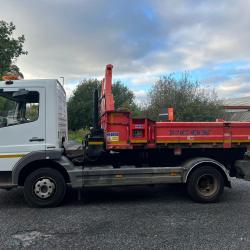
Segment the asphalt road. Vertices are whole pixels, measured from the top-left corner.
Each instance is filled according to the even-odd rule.
[[[233,189],[226,188],[223,196],[220,202],[215,204],[197,204],[189,200],[183,187],[174,185],[163,186],[96,189],[91,189],[83,193],[84,200],[78,201],[76,192],[70,192],[67,199],[61,207],[51,209],[36,209],[27,207],[22,194],[22,189],[7,191],[0,191],[0,249],[135,249],[250,249],[250,182],[238,180],[232,180]]]

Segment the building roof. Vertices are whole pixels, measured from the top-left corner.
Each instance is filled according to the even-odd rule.
[[[233,121],[250,121],[250,96],[246,96],[248,97],[235,98],[227,99],[223,101],[224,108],[226,112],[226,120]]]
[[[248,97],[235,98],[225,99],[223,102],[224,106],[250,106],[250,96],[246,96]]]

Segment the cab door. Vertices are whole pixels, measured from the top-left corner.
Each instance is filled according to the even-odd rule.
[[[46,141],[45,124],[45,88],[5,88],[0,90],[0,171],[11,171],[17,161],[29,153],[36,151],[45,150]]]

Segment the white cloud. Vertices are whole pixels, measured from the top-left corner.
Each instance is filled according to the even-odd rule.
[[[224,99],[226,98],[233,97],[237,97],[242,96],[242,97],[246,96],[250,96],[250,79],[246,78],[248,77],[241,76],[237,76],[233,78],[225,81],[219,84],[216,88],[217,91],[220,97]]]
[[[136,97],[138,98],[142,98],[146,97],[146,91],[144,90],[135,90],[133,91]]]
[[[67,99],[69,99],[71,96],[75,88],[75,85],[73,84],[65,84],[64,87],[65,90],[67,95]]]
[[[144,103],[146,99],[147,93],[145,90],[135,90],[133,91],[137,102],[140,104],[143,104]]]
[[[1,18],[7,21],[13,21],[17,27],[18,34],[25,33],[26,40],[25,47],[29,52],[29,56],[23,56],[16,62],[27,78],[58,78],[64,75],[66,83],[72,80],[81,79],[85,77],[99,77],[104,75],[105,64],[114,63],[114,75],[122,79],[129,79],[133,85],[153,84],[157,75],[178,71],[192,70],[201,67],[213,68],[217,64],[232,61],[250,61],[250,53],[249,46],[250,42],[249,23],[250,2],[243,0],[234,1],[230,0],[215,1],[173,0],[166,1],[158,0],[144,0],[138,1],[110,0],[108,4],[106,0],[77,0],[71,1],[67,0],[59,1],[39,0],[35,1],[27,0],[10,0],[1,2]],[[235,90],[228,91],[234,88],[234,82],[220,82],[218,89],[220,94],[235,94]],[[71,93],[73,87],[66,84],[67,92]],[[233,81],[240,83],[241,80],[236,77]],[[246,89],[248,85],[239,85]],[[239,68],[238,76],[242,73]],[[245,79],[245,84],[249,82]]]

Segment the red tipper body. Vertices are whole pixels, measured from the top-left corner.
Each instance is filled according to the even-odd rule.
[[[238,147],[243,144],[248,147],[248,143],[250,147],[250,122],[228,122],[221,120],[214,122],[157,122],[144,118],[131,118],[131,113],[127,111],[115,111],[114,106],[114,100],[112,92],[112,65],[107,65],[106,70],[105,77],[102,84],[101,109],[101,126],[104,130],[106,145],[106,150],[117,150],[139,148],[147,148],[166,147],[179,148],[183,147],[216,148],[227,148]]]

